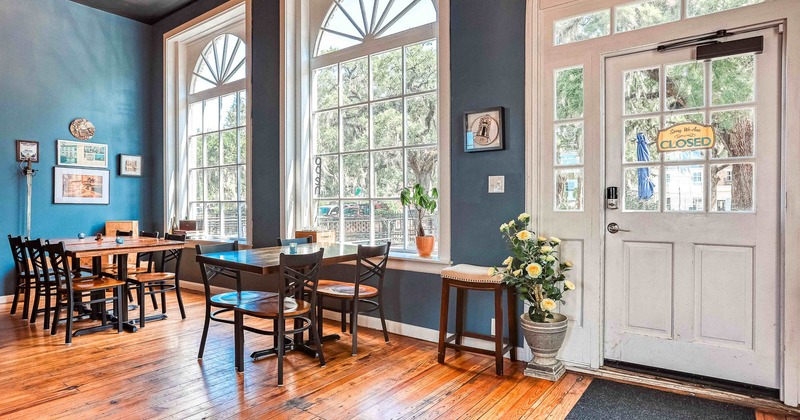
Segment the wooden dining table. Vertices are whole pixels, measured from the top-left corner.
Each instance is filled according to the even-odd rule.
[[[123,237],[123,244],[118,244],[115,237],[109,237],[105,236],[98,240],[94,237],[78,238],[57,238],[48,240],[53,244],[63,242],[65,246],[67,256],[72,259],[73,270],[80,271],[80,259],[85,258],[92,258],[92,275],[100,275],[104,256],[116,256],[118,261],[126,262],[117,266],[118,279],[127,279],[127,267],[128,255],[177,249],[185,246],[185,242],[165,239],[145,237]],[[119,309],[119,314],[112,314],[111,323],[104,326],[98,326],[75,331],[75,336],[109,329],[116,328],[116,322],[122,322],[124,331],[133,332],[137,330],[135,323],[128,320],[127,304]],[[148,317],[146,321],[165,319],[166,314],[159,314],[152,317]],[[125,281],[124,295],[128,295],[128,285]]]
[[[280,265],[280,254],[291,254],[291,246],[276,246],[270,247],[197,255],[196,260],[205,264],[253,273],[263,276],[278,272]],[[331,265],[358,259],[358,246],[338,243],[313,243],[311,244],[297,244],[296,254],[308,254],[316,252],[320,249],[324,249],[322,265]],[[316,349],[310,346],[308,342],[286,337],[286,350],[299,350],[313,357],[316,357]],[[252,352],[251,358],[256,359],[268,355],[275,354],[275,349],[268,349]],[[324,341],[338,340],[340,336],[336,334],[320,337]],[[319,322],[323,322],[320,316]]]

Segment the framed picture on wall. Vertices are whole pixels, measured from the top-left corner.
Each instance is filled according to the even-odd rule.
[[[138,177],[142,177],[142,156],[138,155],[132,155],[120,154],[118,159],[119,169],[119,176]]]
[[[56,204],[109,204],[110,200],[110,172],[106,170],[60,167],[54,167],[54,198],[53,202]]]
[[[57,140],[57,165],[62,166],[77,166],[99,168],[108,168],[108,145],[95,143],[80,142],[65,140]]]
[[[465,152],[474,152],[500,150],[504,149],[503,122],[504,111],[502,106],[467,112],[464,117],[465,147]]]
[[[39,163],[39,142],[30,140],[16,140],[16,160],[19,162],[25,162],[30,161],[34,163]]]

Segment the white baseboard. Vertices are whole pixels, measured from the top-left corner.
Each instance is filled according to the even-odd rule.
[[[438,343],[439,331],[437,330],[412,325],[386,319],[387,331],[394,334],[430,342]],[[362,315],[359,315],[358,320],[358,326],[379,330],[381,330],[381,325],[380,318]],[[488,341],[464,337],[462,343],[465,345],[490,350],[494,350],[494,344]],[[181,282],[181,287],[185,289],[202,292],[204,291],[203,284],[188,282]],[[530,360],[531,357],[526,348],[521,347],[517,347],[517,353],[520,360]],[[324,319],[338,320],[342,319],[339,313],[325,310],[323,314]],[[215,286],[211,286],[211,292],[214,294],[230,292],[234,290]],[[503,357],[509,358],[508,354]]]
[[[6,295],[0,296],[0,304],[7,303],[12,303],[14,295],[13,294],[11,295]]]

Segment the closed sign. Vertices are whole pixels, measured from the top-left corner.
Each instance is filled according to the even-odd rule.
[[[709,149],[714,147],[715,143],[715,133],[713,127],[705,125],[693,123],[681,123],[664,129],[658,132],[657,147],[659,152],[686,151],[692,150]]]

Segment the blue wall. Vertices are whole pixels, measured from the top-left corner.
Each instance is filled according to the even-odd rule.
[[[34,237],[73,236],[80,232],[93,233],[103,230],[105,220],[134,219],[149,225],[152,166],[144,166],[144,178],[125,178],[117,176],[117,157],[118,153],[152,155],[148,140],[150,133],[149,81],[151,27],[64,0],[3,0],[0,9],[0,61],[3,65],[0,80],[0,183],[3,187],[0,202],[0,233],[17,235],[25,233],[25,183],[15,160],[15,139],[27,139],[40,141],[40,163],[34,166],[40,171],[34,179],[32,233]],[[109,144],[111,205],[53,205],[53,170],[56,160],[56,139],[73,139],[68,130],[70,121],[78,117],[88,118],[98,129],[92,142]],[[11,255],[7,244],[0,247],[0,268],[3,274],[2,294],[11,294],[13,290]]]

